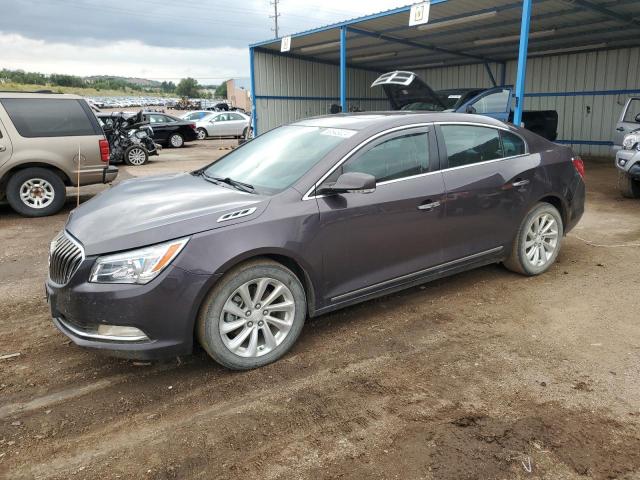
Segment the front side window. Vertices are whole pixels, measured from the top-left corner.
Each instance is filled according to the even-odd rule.
[[[81,104],[79,100],[59,99],[24,98],[2,99],[2,104],[7,112],[19,134],[23,137],[31,138],[39,137],[89,136],[97,134],[90,119]]]
[[[497,159],[504,157],[502,150],[502,144],[499,131],[495,128],[464,125],[442,125],[441,128],[445,143],[447,154],[449,168],[473,164],[485,161]]]
[[[511,92],[508,88],[500,91],[489,94],[481,98],[472,105],[474,107],[477,114],[504,112],[506,111],[509,104]]]
[[[635,119],[640,113],[640,99],[632,99],[629,103],[628,107],[625,113],[623,122],[636,123],[640,123]]]
[[[426,132],[416,132],[389,139],[378,144],[354,158],[347,161],[338,172],[332,175],[337,177],[340,173],[355,172],[366,173],[374,176],[377,182],[382,182],[417,175],[428,172],[429,165],[428,137]]]
[[[292,185],[331,151],[357,132],[353,130],[293,125],[274,129],[259,136],[228,154],[204,170],[207,177],[228,178],[252,185],[258,193],[272,194],[280,192]]]

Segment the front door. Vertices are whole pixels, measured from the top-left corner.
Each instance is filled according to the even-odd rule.
[[[437,265],[441,262],[441,248],[444,186],[439,167],[433,127],[417,128],[413,127],[380,137],[342,164],[322,183],[330,183],[346,172],[360,172],[374,175],[378,183],[373,193],[351,193],[317,197],[321,224],[319,244],[323,247],[325,301],[336,303],[364,296],[372,290],[395,284],[403,277]]]
[[[526,210],[531,203],[536,170],[539,163],[536,156],[528,155],[525,142],[519,135],[507,130],[467,124],[443,124],[438,126],[438,143],[443,149],[441,155],[447,162],[442,172],[446,190],[444,230],[448,233],[443,255],[445,262],[476,256],[499,254],[510,245]]]
[[[505,122],[509,121],[511,109],[511,104],[512,92],[510,88],[499,87],[484,91],[483,93],[471,99],[456,110],[461,113],[470,113],[488,116]]]
[[[614,133],[614,149],[620,149],[625,136],[632,131],[640,129],[640,97],[633,97],[628,100],[621,114]]]

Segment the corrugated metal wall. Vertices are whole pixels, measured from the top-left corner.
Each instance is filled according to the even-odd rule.
[[[640,94],[640,48],[625,49],[532,58],[528,62],[525,108],[529,110],[548,109],[557,110],[559,114],[559,140],[576,142],[572,146],[579,154],[595,156],[610,156],[610,146],[616,122],[626,99],[631,94],[620,91],[637,90]],[[300,118],[327,113],[330,103],[338,103],[339,91],[339,67],[256,52],[256,82],[259,128],[261,132]],[[490,87],[491,83],[483,64],[457,67],[438,68],[417,72],[435,89],[462,87]],[[380,91],[374,92],[368,87],[378,74],[368,71],[348,69],[348,103],[369,110],[388,108],[388,103],[380,97]],[[516,61],[509,61],[506,70],[506,84],[515,84]],[[492,64],[493,76],[500,82],[502,68]],[[303,97],[296,99],[263,98],[274,97]]]
[[[255,52],[255,76],[258,123],[258,132],[262,133],[285,123],[308,117],[327,114],[332,103],[339,104],[339,68],[335,66],[260,52]],[[348,87],[347,91],[348,103],[365,111],[389,109],[389,103],[380,91],[373,91],[368,87],[377,77],[376,73],[358,69],[348,69],[347,83]]]

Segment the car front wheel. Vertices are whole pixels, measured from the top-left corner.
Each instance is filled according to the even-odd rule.
[[[44,168],[35,167],[20,170],[13,174],[8,181],[6,189],[7,200],[13,210],[21,215],[29,217],[39,217],[52,215],[61,210],[64,205],[66,197],[66,188],[62,179],[54,172]]]
[[[509,269],[520,274],[531,276],[540,274],[548,270],[555,261],[559,252],[563,235],[563,225],[561,215],[555,207],[547,203],[539,203],[527,214],[521,224],[513,244],[510,256],[503,264]]]
[[[618,171],[618,187],[620,191],[622,196],[626,198],[640,198],[640,181],[635,180],[625,172]]]
[[[197,336],[201,345],[213,359],[225,367],[236,370],[246,370],[263,366],[280,358],[290,349],[300,335],[306,316],[306,299],[304,289],[294,273],[279,263],[266,259],[257,259],[243,264],[229,271],[212,290],[205,301],[198,319]]]
[[[181,134],[177,133],[171,135],[169,139],[169,143],[172,147],[177,148],[181,148],[184,144],[184,139]]]

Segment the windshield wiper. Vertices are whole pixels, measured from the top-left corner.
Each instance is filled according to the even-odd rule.
[[[229,177],[224,178],[220,177],[214,177],[210,176],[204,171],[202,171],[202,175],[208,180],[226,184],[231,186],[239,190],[249,193],[255,193],[255,189],[253,185],[235,180]]]

